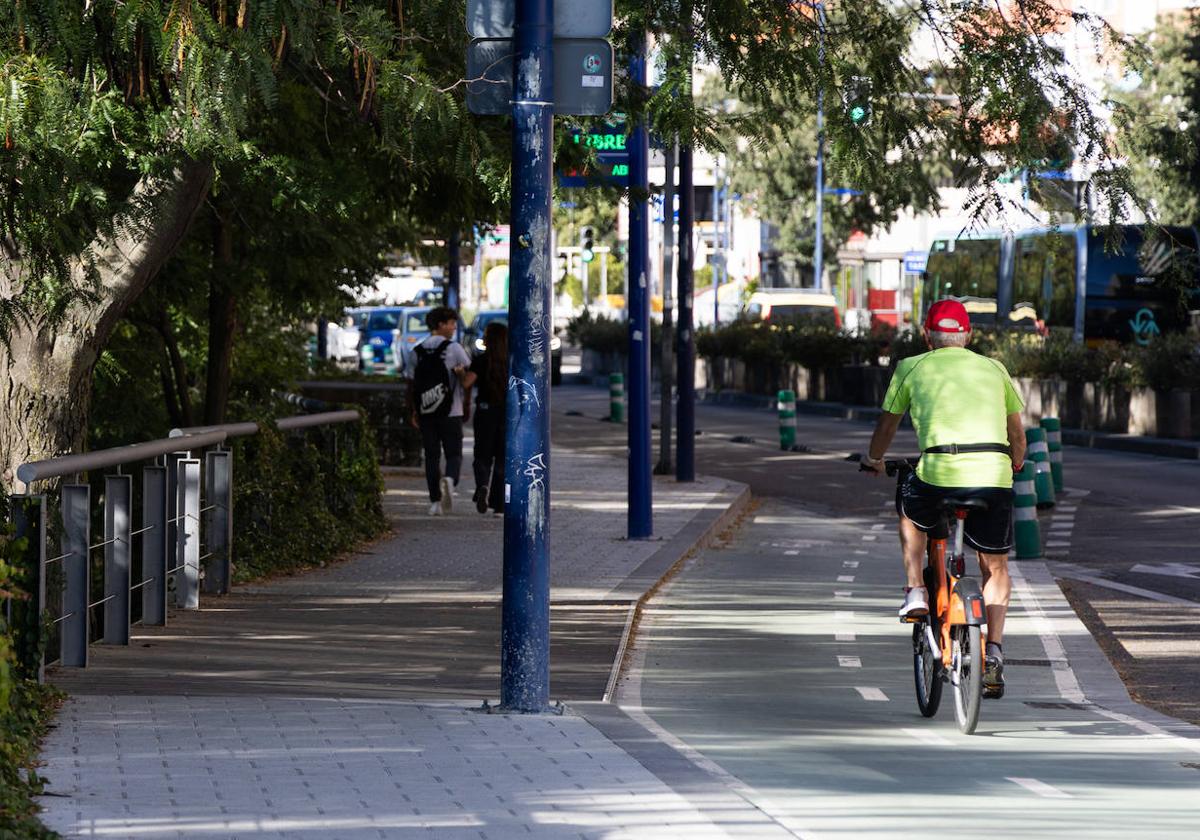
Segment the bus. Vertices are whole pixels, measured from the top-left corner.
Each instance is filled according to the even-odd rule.
[[[1155,334],[1185,330],[1200,308],[1200,232],[1191,227],[1168,227],[1145,249],[1146,229],[1139,225],[1118,226],[1114,248],[1110,241],[1108,227],[1075,225],[1052,228],[1035,228],[1012,233],[988,232],[958,238],[938,237],[931,245],[920,292],[919,310],[923,313],[933,301],[952,297],[962,301],[974,324],[988,327],[1030,329],[1070,328],[1075,341],[1093,343],[1106,340],[1147,344]],[[1194,290],[1183,308],[1177,292],[1161,281],[1166,271],[1185,271]]]

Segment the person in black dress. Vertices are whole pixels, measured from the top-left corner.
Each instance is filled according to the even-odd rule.
[[[504,475],[506,412],[505,403],[508,384],[508,331],[505,324],[494,321],[487,325],[484,334],[485,351],[473,359],[470,370],[475,376],[476,400],[474,422],[475,441],[473,467],[476,485],[473,499],[479,513],[486,513],[489,507],[498,514],[504,510]]]

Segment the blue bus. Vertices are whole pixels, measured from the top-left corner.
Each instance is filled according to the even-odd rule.
[[[1076,342],[1109,340],[1145,344],[1157,333],[1184,330],[1200,308],[1200,231],[1189,227],[1166,227],[1149,248],[1145,248],[1145,227],[1137,225],[1119,226],[1117,249],[1111,250],[1108,227],[1081,225],[1031,229],[1012,233],[993,232],[955,238],[949,236],[936,239],[930,249],[920,295],[922,313],[936,300],[952,297],[963,301],[975,325],[1024,329],[1069,328]],[[1186,307],[1179,306],[1179,294],[1159,281],[1164,273],[1182,268],[1190,275],[1193,292]]]

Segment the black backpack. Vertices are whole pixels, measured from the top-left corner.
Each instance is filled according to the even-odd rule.
[[[416,359],[413,381],[416,409],[420,416],[441,419],[447,417],[451,408],[453,399],[453,384],[450,371],[446,368],[445,355],[451,343],[447,340],[442,342],[435,348],[430,348],[422,344],[415,347],[414,352]]]

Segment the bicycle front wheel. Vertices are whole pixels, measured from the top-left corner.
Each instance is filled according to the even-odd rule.
[[[956,716],[960,730],[965,734],[972,734],[977,727],[982,692],[983,658],[980,627],[976,626],[958,626],[952,630],[953,650],[953,666],[952,681],[954,688]]]
[[[941,655],[934,650],[929,641],[930,635],[937,635],[932,629],[933,625],[925,620],[913,625],[914,675],[916,694],[919,710],[924,717],[933,717],[937,712],[941,699],[943,684],[941,670]]]

